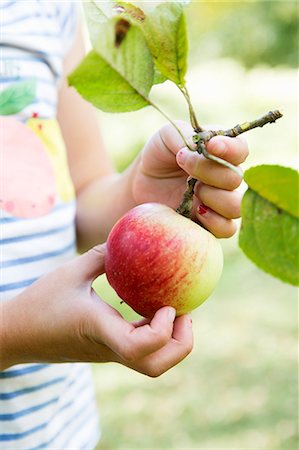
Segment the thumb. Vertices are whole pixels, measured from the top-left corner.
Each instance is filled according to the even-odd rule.
[[[92,281],[100,275],[105,272],[104,261],[105,254],[106,244],[101,244],[92,248],[78,257],[76,260],[76,264],[78,264],[80,268],[80,277],[82,281]]]

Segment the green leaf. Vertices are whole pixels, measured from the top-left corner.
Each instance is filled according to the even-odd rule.
[[[285,211],[299,218],[299,175],[297,171],[291,168],[275,165],[258,165],[247,170],[244,175],[244,179],[248,186],[263,197]]]
[[[99,39],[94,41],[94,51],[90,53],[74,72],[69,77],[69,83],[76,88],[81,95],[97,107],[108,112],[124,112],[136,110],[150,104],[148,96],[154,80],[154,68],[153,61],[145,40],[139,28],[125,22],[117,17],[109,20],[101,25],[101,33]]]
[[[186,82],[184,78],[187,70],[187,63],[188,43],[185,16],[183,6],[183,2],[167,2],[158,6],[146,16],[145,20],[140,26],[145,36],[146,40],[154,59],[155,64],[158,70],[167,78],[180,86],[184,86]]]
[[[112,17],[113,11],[113,4],[110,2],[105,2],[101,4],[95,0],[91,0],[83,2],[83,7],[88,27],[91,23],[91,26],[97,26],[108,21]],[[105,5],[107,7],[102,7]],[[109,10],[106,8],[109,7]]]
[[[4,90],[0,93],[0,115],[9,115],[18,113],[22,110],[27,106],[32,103],[35,98],[36,88],[36,79],[29,79],[31,80],[21,81],[16,83],[10,86]]]
[[[119,18],[129,21],[131,25],[134,25],[138,27],[142,30],[143,23],[146,17],[145,12],[134,4],[122,1],[120,1],[114,6],[114,10],[119,16]],[[93,42],[97,42],[95,38],[96,34],[101,32],[101,26],[108,21],[102,10],[99,12],[100,5],[95,6],[95,2],[93,1],[91,6],[88,8],[87,14],[91,16],[91,20],[88,20],[90,32],[93,36]],[[160,84],[166,81],[167,77],[160,72],[155,66],[154,68],[154,75],[153,84]],[[95,30],[91,29],[95,26]],[[87,5],[89,3],[84,3]],[[102,30],[103,33],[103,27]]]
[[[145,14],[143,10],[135,5],[127,2],[122,1],[118,1],[116,9],[121,16],[131,21],[131,23],[136,25],[144,21],[145,19]]]
[[[110,7],[110,11],[104,10],[103,5],[104,4],[100,5],[96,0],[92,0],[88,1],[84,1],[83,6],[85,14],[86,22],[88,27],[90,38],[92,43],[97,41],[100,37],[101,31],[103,24],[107,23],[107,22],[112,15],[112,6],[111,2],[106,5]]]
[[[147,98],[139,93],[124,77],[93,50],[87,55],[81,63],[72,73],[68,78],[70,86],[74,86],[82,96],[96,107],[107,112],[125,112],[137,110],[149,104]]]
[[[174,81],[180,85],[184,85],[184,78],[187,68],[186,60],[187,54],[187,40],[185,20],[183,9],[184,1],[166,3],[155,7],[147,17],[142,9],[135,5],[127,2],[102,2],[94,0],[83,2],[92,45],[102,60],[101,68],[105,62],[105,68],[107,72],[107,65],[121,77],[114,75],[109,82],[109,95],[121,92],[117,86],[112,86],[111,82],[119,82],[120,78],[124,80],[127,87],[125,94],[130,93],[130,100],[126,94],[115,102],[115,98],[107,103],[108,94],[101,101],[100,96],[106,94],[106,90],[96,89],[96,99],[92,97],[91,92],[95,92],[92,86],[83,86],[79,78],[84,75],[84,80],[88,79],[89,84],[97,82],[93,76],[84,74],[85,69],[90,71],[91,59],[94,71],[95,67],[95,56],[88,58],[87,64],[80,65],[80,71],[76,71],[76,76],[69,76],[70,83],[77,88],[81,95],[98,107],[106,111],[122,112],[140,108],[151,103],[148,97],[152,85],[162,83],[168,79]],[[154,65],[152,53],[154,53],[156,65]],[[127,84],[134,90],[128,89]],[[99,70],[95,69],[99,76]],[[105,81],[101,76],[101,82]]]
[[[167,82],[167,77],[166,77],[163,75],[155,68],[154,75],[154,79],[153,84],[161,84],[165,82],[166,80]]]
[[[298,193],[298,173],[292,169],[275,166],[258,166],[247,171],[245,179],[249,182],[250,186],[243,198],[242,205],[242,223],[239,238],[239,245],[244,252],[255,264],[266,272],[288,283],[299,286],[299,222],[297,214],[297,206],[294,202]],[[267,178],[273,176],[272,181]]]
[[[94,48],[98,54],[133,86],[144,95],[148,94],[152,86],[154,77],[154,66],[151,54],[142,33],[138,27],[131,24],[122,18],[117,17],[110,20],[103,28],[100,38],[94,44]]]

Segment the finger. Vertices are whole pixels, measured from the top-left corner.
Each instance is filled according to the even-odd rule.
[[[241,192],[235,191],[229,191],[220,189],[203,184],[199,182],[195,186],[195,194],[198,198],[200,202],[220,215],[228,219],[235,219],[240,217],[240,212],[242,196]]]
[[[146,318],[142,318],[131,322],[132,325],[136,328],[142,326],[143,326],[150,323],[150,319]]]
[[[171,153],[176,154],[180,149],[186,145],[181,135],[177,131],[172,124],[167,124],[159,130],[159,136],[163,144]],[[189,145],[195,148],[197,148],[192,139],[193,134],[194,136],[194,131],[190,124],[182,121],[176,121],[175,123],[181,131]]]
[[[190,313],[177,317],[174,324],[173,335],[172,334],[173,339],[177,341],[177,342],[186,343],[191,341],[192,345],[193,345],[192,321],[192,318]]]
[[[97,246],[96,246],[65,264],[61,269],[65,271],[64,277],[70,277],[79,283],[84,282],[88,282],[89,284],[97,277],[105,272],[104,261],[105,251],[106,245],[102,244]]]
[[[104,343],[113,349],[124,361],[135,361],[144,357],[156,351],[161,348],[171,339],[173,328],[173,324],[176,312],[172,307],[163,307],[157,311],[150,323],[136,328],[131,324],[119,317],[112,317],[108,324],[106,320],[101,321],[101,331],[104,335]]]
[[[245,139],[241,137],[232,138],[225,136],[214,136],[206,145],[208,152],[229,162],[235,165],[239,165],[245,161],[249,153],[248,145]]]
[[[195,152],[190,151],[186,148],[182,148],[177,154],[176,158],[179,166],[192,177],[201,181],[202,183],[219,188],[229,190],[234,190],[241,184],[242,180],[238,174],[216,162],[209,160]]]
[[[195,214],[195,220],[201,223],[204,227],[218,238],[228,238],[234,235],[237,229],[236,223],[232,220],[224,217],[211,209],[204,204],[199,202],[195,196],[194,206]]]
[[[172,338],[164,347],[129,366],[138,371],[151,377],[155,377],[159,376],[183,360],[192,351],[193,345],[193,337],[191,316],[188,314],[176,318],[174,325]]]
[[[181,170],[177,164],[175,157],[176,153],[184,146],[186,145],[177,130],[170,124],[163,127],[156,133],[153,136],[146,144],[141,154],[141,171],[148,176],[165,178],[176,177],[180,176]],[[190,146],[193,139],[191,137],[194,133],[191,126],[183,122],[177,122],[178,125]]]

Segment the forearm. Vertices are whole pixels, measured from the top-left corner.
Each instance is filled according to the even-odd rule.
[[[7,318],[7,312],[6,307],[8,303],[6,302],[2,302],[0,306],[1,314],[0,340],[0,371],[4,370],[11,366],[14,363],[12,363],[8,360],[11,359],[11,349],[8,349],[9,345],[7,337],[8,333],[8,329],[6,320]]]
[[[62,319],[57,316],[55,318],[53,312],[57,313],[51,305],[55,301],[51,296],[51,276],[43,279],[39,282],[35,283],[25,290],[15,298],[3,302],[1,306],[2,312],[2,321],[0,335],[0,345],[1,349],[0,370],[4,370],[15,365],[25,363],[42,363],[61,362],[59,356],[60,346],[57,337],[56,329],[57,323]],[[59,336],[61,339],[61,332]]]
[[[26,291],[19,296],[11,300],[2,302],[1,307],[1,318],[0,341],[1,354],[0,363],[0,370],[4,370],[16,364],[34,362],[34,358],[29,356],[32,352],[30,349],[30,342],[34,341],[34,331],[31,326],[31,318],[27,316],[28,306],[26,299]]]
[[[4,370],[12,366],[23,363],[47,363],[84,362],[94,361],[101,362],[115,360],[109,349],[102,342],[96,333],[90,337],[90,333],[94,328],[94,322],[103,315],[102,305],[105,309],[106,304],[99,299],[95,302],[90,286],[93,279],[103,273],[104,267],[104,248],[98,248],[64,264],[55,270],[43,276],[14,298],[1,303],[0,350],[0,370]]]
[[[77,195],[77,220],[76,218],[78,246],[80,252],[84,251],[99,243],[106,241],[108,235],[111,229],[116,222],[126,211],[135,206],[135,203],[132,194],[132,188],[131,184],[136,168],[139,163],[138,158],[128,169],[121,174],[117,173],[97,178],[84,187]]]

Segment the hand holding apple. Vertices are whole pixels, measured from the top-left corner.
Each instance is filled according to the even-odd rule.
[[[116,362],[153,377],[160,375],[186,357],[192,349],[192,329],[190,316],[186,315],[176,318],[174,309],[170,307],[161,308],[150,321],[146,320],[134,323],[127,322],[117,311],[97,296],[91,287],[93,280],[104,272],[105,245],[100,245],[77,257],[42,277],[19,295],[11,300],[3,302],[3,313],[6,319],[0,331],[1,350],[0,369],[3,370],[13,365],[23,363],[42,363],[85,362]]]

